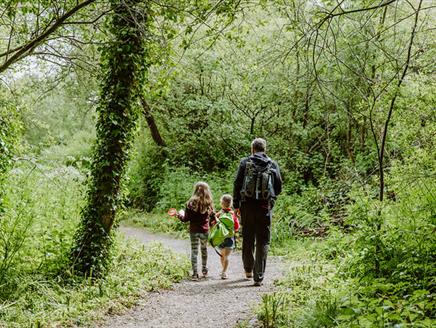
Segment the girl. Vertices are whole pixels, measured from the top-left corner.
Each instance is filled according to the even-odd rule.
[[[233,219],[233,226],[229,228],[233,230],[233,236],[225,239],[223,243],[218,246],[220,250],[221,256],[220,260],[221,260],[222,269],[221,278],[224,279],[228,279],[227,271],[229,263],[229,257],[236,244],[235,237],[234,233],[239,230],[239,221],[232,209],[232,204],[233,200],[231,195],[225,194],[220,198],[221,211],[216,214],[217,219],[224,216],[229,217]]]
[[[184,222],[190,221],[191,258],[192,270],[193,271],[192,280],[197,281],[199,279],[197,266],[198,246],[201,245],[202,265],[202,271],[203,277],[207,277],[208,272],[207,263],[207,245],[210,219],[214,217],[213,201],[209,185],[204,182],[199,182],[195,184],[193,193],[186,206],[185,212],[180,213],[177,215],[180,220]]]

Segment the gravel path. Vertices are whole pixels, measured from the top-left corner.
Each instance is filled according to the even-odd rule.
[[[252,281],[245,279],[241,256],[239,252],[231,254],[229,269],[229,280],[221,280],[219,276],[221,266],[218,255],[210,248],[208,254],[209,277],[196,282],[186,280],[174,285],[173,289],[148,294],[147,298],[140,301],[138,305],[123,315],[110,315],[101,328],[137,327],[188,328],[192,327],[205,328],[235,327],[239,322],[253,318],[253,307],[259,303],[263,294],[273,291],[273,280],[280,278],[282,273],[281,261],[277,258],[269,257],[267,265],[266,276],[263,287],[252,287]],[[183,240],[175,239],[162,235],[151,234],[141,229],[130,227],[121,227],[121,231],[130,238],[134,238],[144,243],[158,241],[178,252],[185,254],[189,257],[190,251],[189,240]]]

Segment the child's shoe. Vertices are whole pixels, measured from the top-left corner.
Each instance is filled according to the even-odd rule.
[[[199,277],[198,274],[193,274],[191,277],[191,281],[199,281]]]
[[[226,272],[222,272],[221,275],[221,279],[226,280],[224,279],[228,279],[228,276]]]
[[[206,267],[202,269],[202,273],[204,279],[205,278],[208,276],[208,268]]]

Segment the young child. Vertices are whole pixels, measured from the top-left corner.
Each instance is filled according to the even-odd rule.
[[[221,256],[220,260],[221,260],[222,269],[221,278],[224,279],[228,279],[227,271],[229,263],[229,257],[232,251],[236,245],[236,241],[235,236],[231,236],[233,237],[226,238],[222,244],[217,247],[220,249]],[[233,228],[234,232],[238,231],[239,227],[239,221],[232,209],[233,200],[231,195],[225,194],[220,199],[221,210],[215,215],[218,220],[224,213],[229,213],[233,219]]]
[[[197,282],[199,278],[197,265],[198,249],[199,243],[201,246],[202,272],[204,278],[208,275],[207,260],[207,249],[209,226],[209,222],[214,216],[213,201],[209,185],[204,182],[199,182],[195,184],[193,193],[191,197],[188,201],[184,212],[178,212],[177,217],[184,222],[190,221],[190,225],[189,232],[190,230],[191,249],[192,279]]]

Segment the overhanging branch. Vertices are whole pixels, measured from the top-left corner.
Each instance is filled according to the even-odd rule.
[[[64,24],[65,21],[71,17],[77,12],[83,8],[95,2],[95,0],[85,0],[74,7],[61,16],[61,17],[53,22],[51,26],[46,29],[43,33],[30,40],[25,44],[14,49],[16,52],[0,66],[0,73],[4,72],[10,66],[21,59],[27,56],[39,45],[45,40],[60,27]]]

